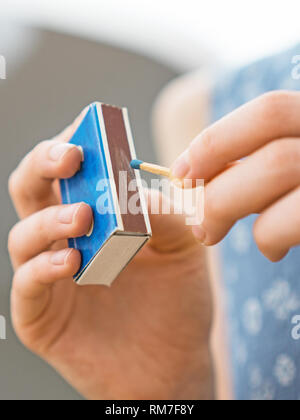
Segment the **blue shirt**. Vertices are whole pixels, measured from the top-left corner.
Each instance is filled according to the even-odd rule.
[[[292,339],[292,320],[295,315],[300,315],[300,247],[294,248],[284,260],[275,264],[268,261],[259,251],[254,241],[252,233],[253,224],[257,216],[252,216],[237,223],[233,229],[221,245],[224,279],[227,302],[228,323],[230,328],[230,353],[232,358],[235,398],[245,400],[300,400],[300,340]],[[300,90],[300,58],[300,45],[274,57],[262,60],[234,73],[220,78],[213,92],[213,121],[217,120],[245,103],[266,92],[279,89],[292,90]]]

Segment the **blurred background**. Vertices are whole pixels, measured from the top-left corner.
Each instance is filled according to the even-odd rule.
[[[99,100],[129,108],[138,153],[146,159],[156,160],[151,133],[151,110],[156,97],[164,86],[177,75],[190,71],[203,68],[215,74],[231,67],[236,67],[294,44],[299,40],[299,0],[258,1],[218,0],[203,1],[197,0],[178,1],[174,0],[153,1],[143,0],[71,0],[57,1],[1,0],[0,11],[0,54],[5,57],[7,64],[7,79],[0,81],[0,164],[1,196],[0,255],[0,314],[7,318],[7,341],[0,340],[0,399],[81,399],[54,371],[23,348],[18,342],[10,325],[9,310],[9,293],[12,274],[6,248],[6,240],[9,229],[15,222],[16,218],[7,194],[7,178],[22,157],[39,141],[53,136],[71,122],[85,105],[95,100]]]

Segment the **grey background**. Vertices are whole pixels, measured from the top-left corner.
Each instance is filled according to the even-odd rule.
[[[7,178],[19,161],[38,141],[50,138],[72,121],[84,106],[96,100],[128,107],[130,114],[138,155],[143,158],[151,160],[155,158],[151,137],[150,118],[153,101],[162,87],[176,75],[173,71],[154,61],[119,49],[69,36],[42,30],[29,31],[34,39],[32,48],[22,45],[22,36],[18,39],[16,55],[7,44],[2,46],[0,41],[0,54],[7,56],[7,81],[0,80],[0,168],[1,190],[0,260],[1,273],[0,284],[0,314],[7,318],[7,341],[0,341],[0,399],[80,399],[79,395],[66,384],[50,367],[23,348],[15,336],[10,323],[9,306],[9,297],[12,274],[6,247],[6,240],[10,228],[17,220],[7,193]],[[6,32],[2,30],[1,39],[5,42]]]

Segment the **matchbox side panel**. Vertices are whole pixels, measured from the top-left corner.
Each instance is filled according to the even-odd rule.
[[[109,148],[111,160],[119,202],[123,201],[122,200],[119,182],[119,175],[121,171],[127,174],[126,178],[124,180],[126,185],[123,187],[127,189],[128,198],[127,203],[138,191],[129,191],[128,185],[133,181],[134,181],[136,185],[139,185],[134,169],[132,169],[130,164],[135,155],[133,157],[130,149],[129,140],[123,115],[123,110],[119,108],[107,105],[101,104],[102,111]],[[149,235],[149,227],[146,223],[145,216],[146,211],[140,200],[136,204],[139,210],[138,214],[133,215],[126,211],[126,214],[122,214],[122,218],[124,227],[124,232],[133,233],[137,233],[143,235]]]

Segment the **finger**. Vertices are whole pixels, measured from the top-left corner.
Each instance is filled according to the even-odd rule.
[[[207,185],[205,195],[205,220],[201,227],[195,227],[193,231],[197,238],[206,245],[212,245],[220,242],[237,221],[251,214],[259,213],[300,184],[300,141],[296,139],[286,139],[273,142],[262,148],[238,165],[232,167],[215,178]]]
[[[52,286],[57,282],[64,279],[71,278],[78,272],[81,262],[80,252],[73,249],[66,249],[55,252],[49,251],[41,254],[20,267],[15,274],[13,282],[12,293],[12,311],[15,324],[20,325],[27,325],[38,318],[41,313],[43,313],[49,301],[49,293]]]
[[[80,204],[49,207],[39,212],[18,223],[11,231],[9,237],[9,250],[13,264],[15,268],[21,265],[43,251],[48,249],[54,242],[65,239],[79,237],[87,234],[91,226],[93,217],[91,208],[86,203],[78,203]]]
[[[207,129],[194,140],[189,148],[173,165],[173,175],[178,178],[186,178],[210,180],[224,169],[229,163],[247,156],[259,148],[276,139],[287,137],[300,137],[300,121],[299,117],[300,105],[300,94],[296,92],[283,92],[279,91],[267,94],[243,106],[219,121]]]
[[[47,206],[57,204],[57,200],[52,189],[53,179],[62,178],[68,178],[74,175],[79,169],[82,158],[81,153],[76,146],[52,141],[46,141],[41,143],[28,155],[24,159],[16,170],[12,174],[9,181],[9,190],[19,216],[22,218]]]
[[[81,149],[73,145],[65,142],[69,141],[76,130],[86,111],[85,109],[71,126],[53,140],[45,141],[37,145],[23,160],[15,171],[11,175],[9,181],[9,190],[17,211],[21,218],[25,217],[34,212],[51,205],[57,204],[57,199],[53,189],[53,180],[58,179],[71,178],[79,169],[83,158]]]
[[[300,202],[300,188],[298,188],[277,202],[261,214],[261,215],[257,220],[254,227],[254,236],[257,244],[261,252],[269,259],[274,262],[281,260],[289,251],[293,247],[300,245],[300,214],[299,210]]]
[[[71,124],[63,130],[63,131],[53,138],[54,141],[63,142],[69,142],[79,127],[81,123],[86,115],[90,107],[91,106],[86,106]]]
[[[151,227],[153,235],[150,242],[150,246],[161,253],[168,253],[177,252],[181,250],[186,250],[189,246],[194,246],[196,242],[189,226],[186,225],[184,217],[178,214],[175,214],[173,201],[156,190],[145,190],[146,201],[148,205]]]

